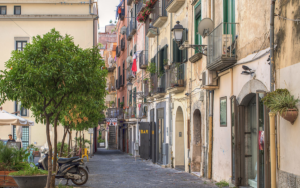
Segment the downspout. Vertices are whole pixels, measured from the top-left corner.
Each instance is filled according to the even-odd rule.
[[[271,188],[276,188],[276,160],[275,132],[275,113],[270,112],[269,114],[270,122],[270,148],[271,176]],[[274,64],[275,66],[274,57],[274,19],[275,1],[277,0],[272,0],[271,5],[270,25],[270,61],[271,59],[270,68],[270,92],[274,91],[274,73],[273,75],[274,69]]]
[[[171,160],[170,161],[170,166],[171,168],[175,167],[173,165],[173,160],[172,143],[173,136],[172,121],[172,114],[171,101],[172,103],[171,98],[171,93],[169,93],[169,131],[170,129],[169,134],[169,144],[170,142],[169,146],[170,150],[169,148],[169,155]],[[172,55],[172,39],[170,36],[170,59],[171,59]],[[170,35],[171,37],[172,35],[171,36],[172,32],[171,34],[172,24],[172,13],[170,13]]]
[[[213,91],[209,91],[210,96],[209,97],[210,100],[209,105],[209,143],[208,160],[208,175],[207,173],[208,179],[212,179],[212,150],[213,142],[212,144],[213,140],[213,129],[212,131],[213,127]]]

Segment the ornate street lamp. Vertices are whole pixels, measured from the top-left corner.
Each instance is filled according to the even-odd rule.
[[[133,90],[132,89],[133,84],[130,82],[128,82],[127,85],[127,90],[129,91]]]
[[[182,40],[182,36],[183,32],[184,29],[182,25],[181,26],[179,21],[175,22],[177,23],[171,31],[173,31],[173,35],[176,43],[177,43],[179,46]]]

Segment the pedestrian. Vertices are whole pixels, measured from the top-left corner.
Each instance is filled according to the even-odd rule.
[[[9,136],[9,138],[8,142],[15,142],[15,141],[12,136],[11,134],[7,135]]]

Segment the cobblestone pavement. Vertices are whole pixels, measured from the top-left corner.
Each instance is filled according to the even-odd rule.
[[[134,188],[157,187],[161,188],[170,187],[180,187],[211,188],[215,188],[214,184],[209,181],[205,180],[193,175],[188,173],[175,170],[176,169],[163,168],[158,165],[153,164],[152,162],[139,159],[135,161],[134,157],[116,150],[110,150],[102,149],[98,148],[98,152],[93,156],[87,164],[90,172],[88,181],[83,187],[91,187],[96,188],[100,187],[107,188],[128,188]],[[60,182],[65,185],[65,181],[56,180],[56,184]],[[71,181],[69,181],[69,185],[73,185]]]

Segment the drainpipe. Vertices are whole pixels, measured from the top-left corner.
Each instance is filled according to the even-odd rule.
[[[272,112],[269,113],[270,125],[270,153],[271,171],[271,188],[276,188],[276,159],[275,142],[275,116],[276,114]]]
[[[209,105],[209,143],[208,160],[208,172],[207,176],[209,180],[210,179],[212,178],[212,148],[213,142],[212,144],[213,140],[213,129],[212,131],[213,127],[213,91],[209,91],[210,97],[209,95],[210,100]]]
[[[169,93],[169,131],[170,129],[169,134],[169,138],[170,136],[169,143],[170,143],[169,146],[170,150],[169,148],[169,154],[170,164],[171,164],[170,167],[173,168],[173,158],[172,143],[171,145],[173,137],[172,120],[172,114],[171,101],[172,103],[171,98],[171,93]],[[170,35],[171,37],[172,35],[171,30],[173,26],[172,21],[172,15],[174,14],[170,13]],[[171,61],[172,53],[172,38],[170,37],[170,59]]]
[[[270,123],[270,151],[271,175],[271,188],[276,188],[276,160],[275,132],[275,118],[276,114],[271,112],[269,113]],[[270,61],[271,59],[270,66],[270,92],[274,91],[274,73],[273,75],[274,69],[274,64],[275,66],[274,57],[274,19],[275,1],[277,0],[272,0],[271,2],[271,6],[270,25]]]

